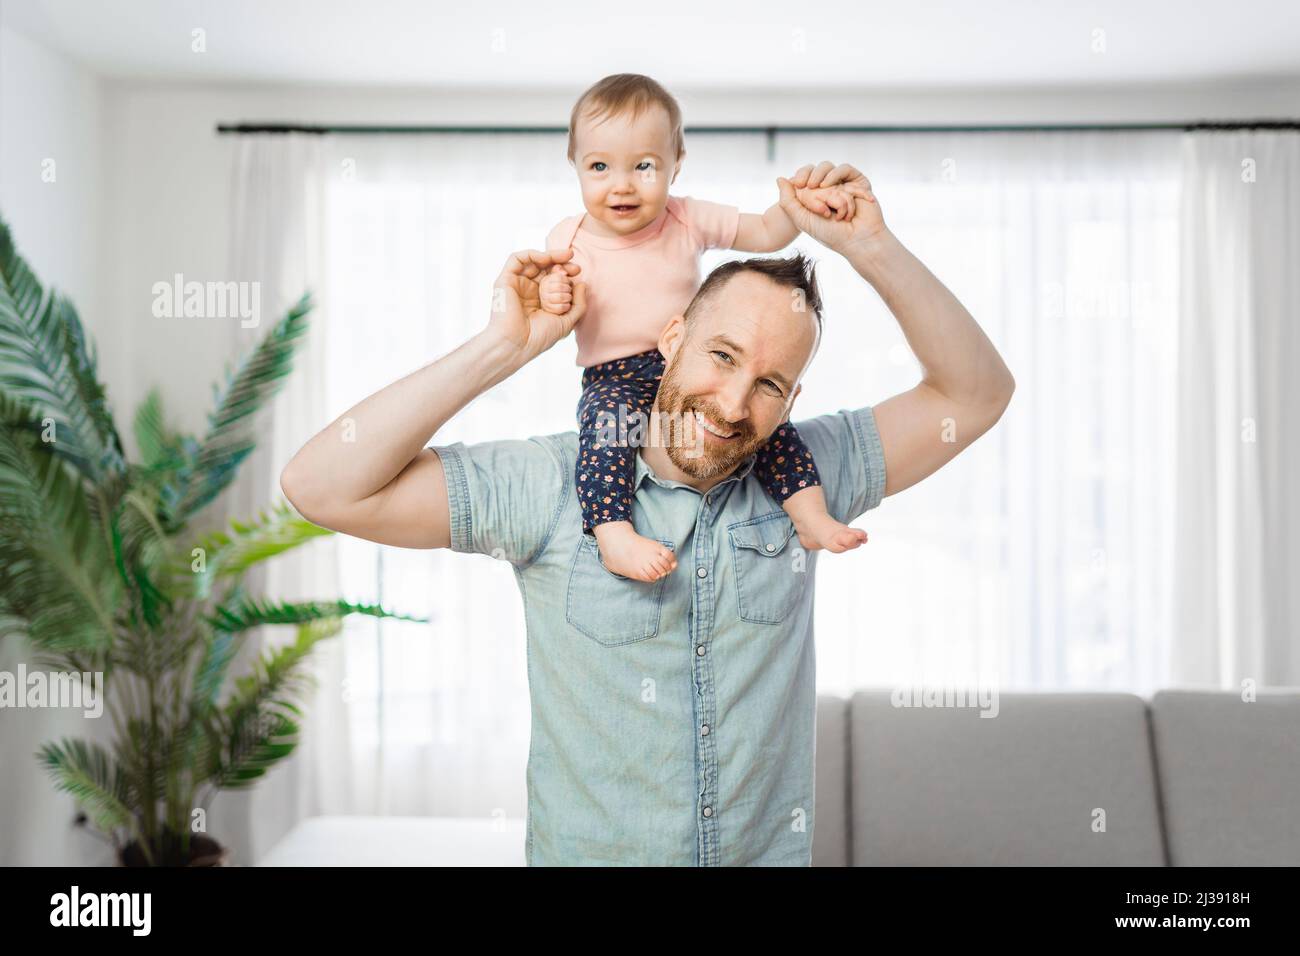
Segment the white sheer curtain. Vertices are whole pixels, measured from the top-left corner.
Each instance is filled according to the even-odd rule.
[[[845,693],[862,686],[995,680],[1005,689],[1122,689],[1146,694],[1173,679],[1174,481],[1192,465],[1175,457],[1175,426],[1188,413],[1178,391],[1180,183],[1186,168],[1177,133],[804,134],[777,137],[770,156],[763,136],[689,136],[685,169],[672,191],[764,210],[775,198],[774,177],[821,158],[852,162],[870,175],[891,228],[967,306],[1006,358],[1019,388],[1000,425],[938,474],[859,519],[872,538],[862,550],[820,560],[817,632],[820,689]],[[432,617],[430,625],[356,620],[320,664],[327,677],[310,719],[322,728],[286,774],[305,795],[277,797],[273,829],[311,803],[314,812],[522,817],[529,728],[523,616],[510,570],[486,557],[396,549],[339,537],[339,587],[346,596]],[[492,281],[511,250],[540,246],[549,227],[581,206],[561,135],[329,136],[318,140],[322,296],[318,400],[294,409],[295,447],[363,397],[451,350],[485,323]],[[875,293],[828,250],[803,239],[796,245],[818,259],[826,306],[826,338],[795,408],[794,419],[878,402],[915,384],[920,374],[897,325]],[[441,443],[521,437],[573,429],[580,374],[571,338],[463,411],[435,439]],[[705,267],[731,255],[714,252]]]
[[[1300,619],[1300,593],[1295,586],[1300,548],[1300,514],[1295,495],[1300,456],[1290,426],[1300,405],[1300,339],[1296,327],[1300,293],[1300,132],[1245,131],[1191,132],[1183,139],[1183,338],[1179,357],[1177,446],[1176,623],[1179,650],[1172,675],[1181,683],[1230,688],[1250,679],[1258,684],[1300,685],[1300,645],[1294,628]]]
[[[214,508],[227,518],[249,522],[273,503],[283,499],[278,476],[289,459],[323,424],[318,412],[325,403],[329,291],[324,261],[325,168],[319,136],[261,134],[242,136],[235,143],[228,278],[260,284],[260,322],[251,328],[232,322],[228,362],[247,355],[307,290],[313,292],[315,304],[289,376],[270,406],[256,451],[243,463],[239,477]],[[209,832],[232,845],[235,863],[250,865],[300,818],[322,812],[346,812],[353,803],[346,786],[353,775],[346,730],[349,721],[343,690],[344,637],[319,644],[312,663],[315,686],[305,701],[302,739],[297,753],[251,790],[222,792],[213,802]],[[245,577],[250,593],[282,601],[333,599],[341,593],[336,539],[326,537],[255,568]],[[294,639],[292,628],[262,628],[248,639],[231,672],[237,676],[270,647]]]

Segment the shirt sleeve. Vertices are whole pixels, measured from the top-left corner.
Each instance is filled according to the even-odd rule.
[[[575,224],[572,216],[557,223],[548,233],[545,241],[544,250],[563,248],[568,248],[567,236],[572,230]]]
[[[847,523],[879,505],[883,499],[886,475],[883,449],[872,408],[868,407],[852,410],[844,410],[793,423],[801,439],[811,452],[821,479],[829,513],[839,521]]]
[[[680,203],[685,223],[702,249],[720,248],[729,250],[734,244],[739,224],[739,207],[686,197],[682,197]]]
[[[467,445],[462,442],[444,446],[431,446],[442,461],[448,498],[452,551],[485,554],[504,559],[522,569],[533,563],[544,550],[557,523],[570,484],[558,457],[544,436],[527,439],[498,440]]]

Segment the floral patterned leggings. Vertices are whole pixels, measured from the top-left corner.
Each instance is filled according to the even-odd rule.
[[[642,433],[648,433],[649,417],[666,364],[663,356],[657,348],[586,368],[582,377],[582,395],[578,404],[579,446],[575,470],[575,483],[582,513],[584,533],[591,533],[594,526],[608,521],[631,520],[636,448],[627,444],[627,429],[632,428],[642,412]],[[793,425],[787,420],[757,449],[754,472],[765,490],[779,503],[803,488],[822,484],[810,450],[803,443]],[[619,406],[624,406],[624,429],[620,435]]]

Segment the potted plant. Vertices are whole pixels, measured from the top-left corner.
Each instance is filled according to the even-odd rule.
[[[234,479],[241,463],[255,447],[254,416],[282,385],[311,307],[306,294],[224,378],[201,439],[168,429],[156,389],[141,403],[133,420],[141,461],[128,462],[79,319],[70,301],[52,290],[48,295],[17,252],[8,228],[0,219],[0,638],[21,634],[29,642],[37,665],[70,675],[102,674],[104,709],[114,723],[111,747],[72,737],[44,745],[36,755],[59,789],[73,794],[86,820],[111,840],[122,865],[208,865],[225,862],[229,852],[202,832],[209,801],[221,790],[251,787],[294,750],[299,732],[299,700],[308,678],[304,665],[316,643],[338,633],[349,614],[424,620],[338,599],[293,603],[258,600],[246,594],[242,579],[249,568],[331,532],[305,521],[282,500],[251,521],[204,533],[194,530],[198,516]],[[262,624],[295,626],[295,640],[264,651],[242,675],[229,673],[244,639]]]

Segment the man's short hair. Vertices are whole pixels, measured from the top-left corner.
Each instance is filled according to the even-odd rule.
[[[814,261],[797,252],[786,258],[762,257],[728,261],[718,266],[706,277],[683,314],[689,339],[693,320],[731,278],[743,272],[759,273],[791,291],[792,312],[811,311],[817,320],[819,335],[822,327],[822,303],[815,271]]]
[[[655,104],[663,107],[667,113],[671,131],[673,156],[664,158],[676,162],[684,155],[684,140],[682,114],[676,99],[659,83],[647,76],[629,73],[622,73],[604,77],[585,91],[577,100],[572,110],[569,123],[567,156],[570,163],[575,161],[575,138],[577,122],[589,110],[595,119],[629,113],[634,118]]]

